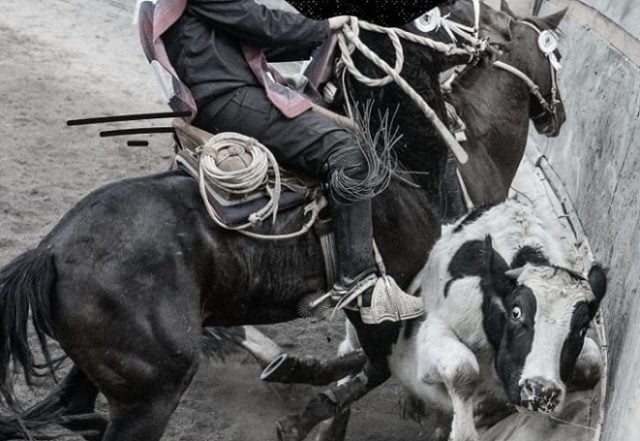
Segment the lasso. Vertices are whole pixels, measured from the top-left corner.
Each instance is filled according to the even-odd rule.
[[[278,163],[269,149],[253,138],[232,132],[225,132],[213,136],[206,144],[198,149],[199,157],[199,189],[207,211],[216,224],[225,229],[239,232],[250,237],[258,239],[277,240],[291,239],[307,233],[316,220],[320,211],[324,206],[322,200],[314,200],[305,207],[305,214],[311,211],[311,217],[297,232],[280,235],[267,235],[255,233],[246,230],[271,217],[275,223],[282,187],[282,183]],[[242,195],[264,187],[269,197],[264,207],[249,216],[249,222],[235,226],[229,226],[220,217],[209,201],[207,193],[207,185],[208,181],[224,192],[234,195]],[[239,146],[252,158],[251,162],[246,168],[230,171],[221,170],[216,162],[216,157],[221,150],[233,146]],[[269,170],[273,173],[272,185],[269,179]]]
[[[387,28],[359,20],[353,16],[349,23],[345,24],[338,35],[341,52],[341,58],[340,62],[355,79],[370,87],[380,87],[395,82],[418,106],[440,134],[442,138],[455,155],[459,163],[464,164],[468,161],[468,155],[460,145],[445,125],[427,103],[408,83],[401,75],[404,62],[404,53],[400,38],[425,46],[449,56],[466,55],[472,58],[487,47],[477,40],[479,48],[460,48],[455,45],[439,42],[429,38],[419,36],[397,28]],[[387,34],[390,39],[395,50],[396,61],[393,68],[362,42],[359,36],[360,29]],[[381,78],[370,78],[363,74],[355,65],[352,55],[356,49],[378,67],[385,72],[386,76]]]

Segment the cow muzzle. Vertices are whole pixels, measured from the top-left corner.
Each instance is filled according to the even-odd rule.
[[[535,377],[525,380],[520,389],[521,405],[531,410],[547,413],[553,412],[560,403],[563,397],[563,388],[558,384],[540,377]]]

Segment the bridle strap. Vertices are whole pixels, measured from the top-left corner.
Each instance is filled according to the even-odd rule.
[[[506,71],[516,76],[525,82],[529,89],[531,94],[534,95],[541,105],[544,110],[541,114],[534,117],[531,119],[538,119],[542,117],[545,111],[555,116],[556,111],[557,97],[557,80],[556,69],[551,62],[551,60],[548,60],[551,80],[551,96],[549,101],[546,100],[540,91],[539,87],[530,77],[520,70],[508,64],[498,60],[493,63],[494,66],[498,68]],[[532,23],[525,20],[519,20],[519,23],[523,24],[534,30],[539,36],[542,32],[542,30]],[[549,56],[547,53],[547,59]]]
[[[555,111],[549,103],[545,99],[541,93],[538,85],[532,80],[525,73],[518,69],[508,64],[498,60],[493,63],[494,67],[501,69],[510,73],[521,79],[528,86],[530,93],[536,97],[544,109],[549,112],[554,113]]]

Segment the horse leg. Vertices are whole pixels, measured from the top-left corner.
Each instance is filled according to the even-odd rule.
[[[328,420],[324,421],[320,424],[318,434],[314,441],[344,441],[346,436],[346,432],[351,413],[350,407],[341,410],[339,414]]]
[[[119,366],[112,377],[100,377],[99,386],[109,402],[110,420],[102,441],[156,441],[160,439],[172,414],[177,406],[182,395],[190,383],[197,369],[199,357],[198,351],[186,349],[181,353],[158,351],[156,346],[153,358],[157,360],[166,356],[164,364],[159,362],[154,366],[142,363],[138,360],[128,361]],[[148,356],[144,362],[150,361]]]
[[[98,394],[98,390],[89,380],[85,373],[80,369],[74,365],[62,382],[47,398],[41,402],[28,409],[22,416],[27,419],[43,419],[55,412],[58,415],[65,415],[85,413],[93,412],[96,399]]]
[[[59,295],[57,300],[56,336],[69,356],[106,398],[109,405],[109,421],[102,441],[156,441],[160,439],[180,398],[190,383],[197,369],[201,354],[202,334],[199,293],[195,284],[190,286],[188,279],[179,281],[181,288],[179,297],[169,281],[163,279],[163,275],[170,272],[165,269],[152,282],[148,280],[143,289],[126,291],[126,296],[111,279],[92,282],[99,287],[109,286],[108,290],[99,288],[89,297],[76,287],[83,287],[83,280],[70,279],[60,284],[63,295]]]
[[[316,425],[323,421],[340,415],[345,432],[349,414],[344,415],[343,411],[352,404],[388,379],[390,375],[385,358],[384,360],[368,360],[364,368],[359,374],[325,390],[311,399],[302,413],[281,419],[277,424],[277,433],[279,441],[302,441]],[[336,434],[342,430],[336,427],[332,429]]]
[[[100,439],[107,425],[107,420],[98,415],[92,415],[98,393],[97,387],[93,384],[82,370],[74,365],[60,385],[48,396],[41,402],[33,406],[21,415],[22,421],[53,421],[74,432],[94,432],[94,435],[83,435],[86,439],[91,440]]]

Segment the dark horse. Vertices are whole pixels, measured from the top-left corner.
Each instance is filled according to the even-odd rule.
[[[543,108],[536,97],[532,95],[526,83],[514,74],[493,66],[485,68],[468,68],[453,82],[452,89],[447,98],[456,108],[465,124],[468,141],[463,144],[470,157],[469,163],[460,166],[460,172],[466,184],[470,199],[477,206],[502,202],[507,198],[509,188],[524,154],[528,134],[529,120],[532,120],[537,131],[547,136],[557,136],[566,118],[564,108],[556,82],[552,78],[554,68],[546,55],[538,46],[538,37],[535,30],[522,24],[522,20],[514,15],[503,0],[501,9],[512,17],[514,23],[511,27],[511,50],[506,51],[499,59],[523,72],[538,86],[541,94],[548,100],[552,99],[552,88],[556,88],[554,112],[550,112]],[[565,14],[564,10],[543,19],[531,17],[525,18],[542,30],[555,30]],[[485,11],[489,11],[488,6],[483,6]]]
[[[76,365],[65,380],[63,396],[58,397],[67,413],[90,410],[99,390],[108,399],[110,416],[102,440],[159,440],[180,398],[195,374],[200,358],[203,326],[229,326],[283,322],[297,318],[297,304],[309,293],[326,289],[320,244],[313,234],[283,242],[261,242],[213,227],[204,208],[195,182],[180,171],[121,181],[94,191],[72,208],[36,248],[16,258],[0,271],[0,383],[6,401],[13,402],[9,362],[22,365],[28,381],[36,369],[27,336],[28,311],[46,355],[46,335],[56,339]],[[395,121],[403,137],[395,148],[399,162],[410,173],[405,176],[415,185],[399,180],[392,181],[388,189],[374,200],[374,228],[376,241],[390,273],[402,288],[407,288],[440,233],[440,190],[447,149],[430,124],[415,123],[420,111],[395,85],[374,92],[354,82],[351,92],[359,102],[375,97],[374,113],[401,106]],[[357,314],[350,314],[369,360],[358,380],[314,398],[304,417],[281,427],[283,439],[302,439],[315,424],[389,378],[386,347],[377,343],[396,339],[400,324],[364,325]],[[446,65],[438,54],[411,43],[406,43],[404,76],[442,119],[444,108],[438,81],[438,67]],[[283,213],[274,228],[275,232],[292,231],[300,221],[300,210]],[[392,53],[386,37],[362,32],[362,40],[382,54]],[[377,75],[377,69],[356,57],[366,74]],[[51,408],[38,406],[29,416],[44,417]]]
[[[463,117],[467,126],[468,142],[463,143],[471,160],[460,168],[473,202],[479,205],[497,203],[505,200],[514,175],[523,156],[526,143],[530,119],[534,120],[536,130],[549,136],[556,136],[565,118],[564,108],[558,91],[555,113],[543,112],[536,98],[532,96],[523,80],[512,74],[489,65],[485,66],[471,66],[465,69],[454,83],[450,98]],[[553,85],[550,62],[538,46],[538,34],[523,21],[532,23],[541,30],[555,30],[566,11],[544,17],[517,18],[503,3],[502,10],[511,16],[512,21],[508,27],[510,35],[504,39],[509,49],[498,58],[526,73],[539,87],[543,95],[550,96]],[[301,359],[289,355],[277,357],[262,376],[269,381],[290,382],[306,382],[317,384],[328,378],[335,379],[354,372],[354,358],[359,357],[361,363],[365,362],[365,356],[354,354],[354,357],[325,360],[313,362],[307,358]],[[324,439],[343,439],[349,418],[349,410],[345,408],[340,417],[325,427]],[[483,17],[486,22],[501,20],[500,13],[483,4]],[[446,186],[455,186],[457,182],[446,182]],[[455,214],[461,215],[464,211]]]
[[[549,136],[556,136],[565,120],[565,114],[560,92],[556,92],[557,101],[554,113],[544,111],[523,80],[488,63],[466,67],[453,83],[451,91],[444,98],[452,102],[466,124],[467,141],[463,145],[470,157],[469,163],[459,166],[471,199],[476,206],[499,203],[506,199],[510,185],[524,154],[529,127],[529,120],[533,121],[537,130]],[[497,59],[526,73],[539,87],[543,96],[551,96],[552,81],[550,61],[537,45],[538,35],[510,11],[504,2],[500,12],[483,4],[481,11],[481,28],[493,42],[497,42],[506,49]],[[466,208],[462,199],[451,201],[449,191],[459,186],[455,174],[445,184],[447,194],[446,217],[456,218],[465,213]],[[273,343],[264,336],[247,349],[262,363],[270,362],[269,356],[274,355]],[[449,11],[452,17],[465,24],[473,21],[470,1],[459,0]],[[545,17],[531,17],[525,18],[542,30],[556,29],[565,12],[561,12]],[[249,332],[251,339],[236,338],[240,345],[245,347],[258,331],[252,328]],[[448,36],[442,32],[433,36],[437,39],[447,40]],[[435,33],[422,33],[416,28],[415,33],[428,36]],[[460,191],[453,191],[453,198],[459,197]],[[495,36],[499,31],[506,34]]]

